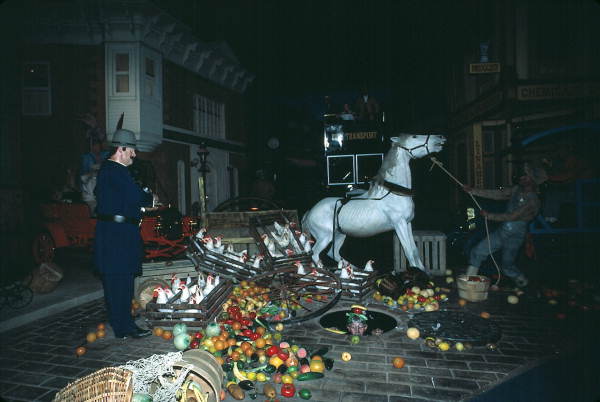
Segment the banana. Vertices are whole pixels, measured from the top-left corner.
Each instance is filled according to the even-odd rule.
[[[350,306],[352,307],[350,308],[358,308],[363,310],[367,310],[367,308],[361,305],[355,304]]]
[[[340,334],[346,334],[347,332],[334,328],[323,328],[326,330],[333,333]]]
[[[237,362],[234,362],[233,369],[234,376],[240,381],[244,381],[248,380],[248,378],[242,375],[239,370],[237,366]]]

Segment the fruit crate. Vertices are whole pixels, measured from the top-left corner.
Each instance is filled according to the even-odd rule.
[[[265,269],[264,260],[261,264],[259,268],[254,268],[252,264],[239,261],[217,252],[207,249],[202,242],[194,238],[191,241],[186,254],[198,271],[208,272],[229,279],[236,281],[246,280],[256,275]]]
[[[274,211],[273,213],[254,216],[250,217],[250,232],[257,244],[261,253],[265,256],[264,261],[268,267],[274,270],[288,267],[298,261],[302,263],[307,268],[311,266],[312,261],[311,257],[312,253],[305,253],[299,237],[294,231],[301,229],[297,221],[297,213],[291,215],[290,211],[283,210],[281,211]],[[291,236],[289,240],[289,245],[283,247],[276,242],[272,234],[277,232],[275,228],[275,222],[282,226],[289,225]],[[279,255],[271,253],[263,240],[263,235],[266,235],[275,246],[275,250]],[[294,253],[288,256],[285,250],[290,250]]]
[[[349,300],[362,300],[374,289],[376,280],[384,276],[375,271],[373,272],[354,272],[352,278],[340,278],[342,289],[342,299]]]
[[[231,293],[233,286],[231,281],[222,279],[221,281],[200,304],[184,304],[170,303],[158,304],[154,301],[147,304],[144,315],[146,321],[150,327],[155,327],[170,328],[179,323],[183,323],[192,328],[202,328],[216,317],[221,310],[223,305]],[[200,310],[197,312],[187,312],[185,311],[193,309]]]
[[[440,276],[445,275],[446,267],[446,234],[436,231],[413,231],[413,236],[423,264],[430,275]],[[405,272],[408,266],[408,262],[398,238],[395,233],[393,237],[394,269],[395,272]]]

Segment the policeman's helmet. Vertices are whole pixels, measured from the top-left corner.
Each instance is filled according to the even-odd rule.
[[[136,149],[137,143],[135,135],[133,131],[125,129],[117,129],[113,135],[111,143],[114,147],[126,147]]]

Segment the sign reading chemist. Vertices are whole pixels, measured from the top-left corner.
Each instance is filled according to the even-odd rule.
[[[562,99],[575,98],[593,96],[600,96],[600,83],[589,83],[558,84],[530,85],[518,86],[517,91],[518,100],[539,100]]]

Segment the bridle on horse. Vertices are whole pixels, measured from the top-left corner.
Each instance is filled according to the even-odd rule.
[[[420,145],[416,146],[412,148],[408,148],[401,145],[397,146],[407,151],[412,159],[416,159],[417,157],[411,152],[422,147],[425,147],[427,154],[431,153],[428,147],[428,144],[431,134],[428,134],[424,143]]]

